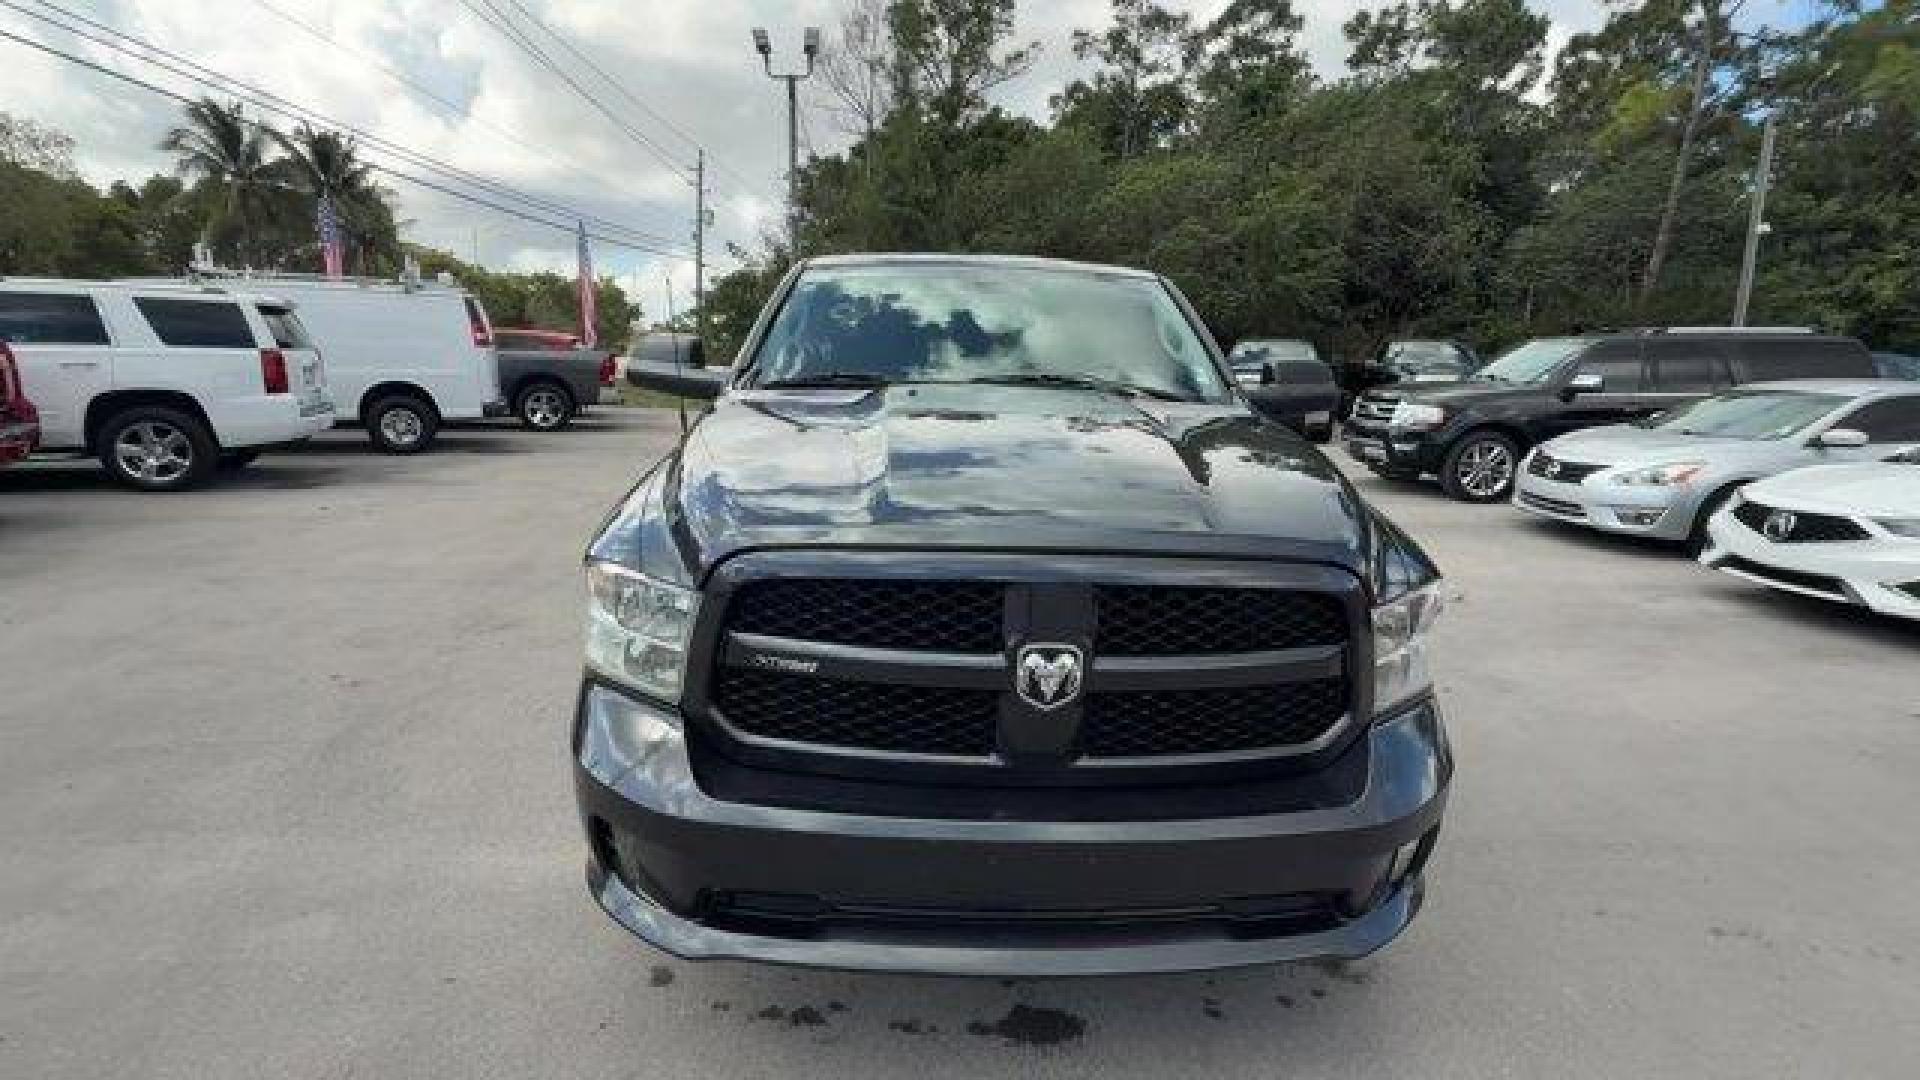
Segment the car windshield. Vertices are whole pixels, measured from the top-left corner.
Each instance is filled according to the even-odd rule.
[[[753,385],[1023,382],[1077,386],[1167,399],[1223,401],[1229,394],[1210,354],[1168,289],[1153,278],[1066,267],[885,263],[868,266],[816,267],[804,271],[771,326],[754,360]]]
[[[1436,341],[1406,340],[1391,342],[1386,346],[1381,363],[1385,366],[1403,370],[1416,371],[1440,365],[1458,366],[1464,358],[1452,342]]]
[[[1712,397],[1656,415],[1641,423],[1649,429],[1684,435],[1754,440],[1776,440],[1790,437],[1848,402],[1846,396],[1775,389],[1746,389]]]
[[[1529,341],[1507,351],[1474,374],[1476,380],[1522,384],[1541,382],[1553,375],[1572,356],[1588,344],[1588,338],[1549,338]]]
[[[1232,352],[1232,361],[1236,367],[1266,363],[1274,363],[1298,361],[1317,361],[1317,355],[1311,343],[1300,340],[1258,340],[1239,343]]]

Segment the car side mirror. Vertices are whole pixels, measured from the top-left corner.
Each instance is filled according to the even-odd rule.
[[[1260,380],[1262,385],[1274,385],[1277,381],[1276,371],[1271,363],[1264,363],[1261,367]]]
[[[1581,394],[1602,392],[1605,386],[1604,379],[1600,374],[1593,372],[1582,372],[1575,375],[1566,383],[1561,392],[1562,401],[1571,401]]]
[[[1855,429],[1833,428],[1820,433],[1814,441],[1818,447],[1839,449],[1864,447],[1870,442],[1867,433]]]

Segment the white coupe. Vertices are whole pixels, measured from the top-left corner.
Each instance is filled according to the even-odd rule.
[[[1810,467],[1749,484],[1710,520],[1711,546],[1699,557],[1706,565],[1769,587],[1863,607],[1885,614],[1920,621],[1920,450],[1911,450],[1885,461]]]

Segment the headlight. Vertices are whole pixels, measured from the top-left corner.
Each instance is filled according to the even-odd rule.
[[[1706,467],[1705,462],[1675,462],[1637,469],[1617,474],[1609,478],[1612,483],[1625,486],[1646,486],[1665,487],[1686,485]]]
[[[592,562],[587,565],[588,605],[586,632],[586,661],[593,670],[610,680],[666,703],[678,702],[683,686],[688,644],[698,604],[698,593],[642,575],[614,563]]]
[[[1431,689],[1433,681],[1429,660],[1430,635],[1443,606],[1440,581],[1436,579],[1373,608],[1374,686],[1374,710],[1378,716]]]
[[[1445,410],[1438,406],[1416,403],[1403,400],[1397,404],[1389,421],[1389,426],[1394,428],[1423,431],[1437,428],[1443,425],[1446,419]]]
[[[1875,519],[1876,524],[1895,536],[1912,539],[1920,539],[1920,518]]]

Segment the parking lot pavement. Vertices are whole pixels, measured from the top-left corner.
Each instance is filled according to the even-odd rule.
[[[1404,939],[1368,962],[1188,976],[1045,982],[878,977],[678,962],[650,952],[603,917],[584,894],[565,731],[578,668],[578,556],[587,534],[632,477],[670,444],[672,414],[604,411],[575,430],[544,438],[507,427],[448,431],[438,453],[403,460],[372,455],[358,432],[337,432],[207,491],[166,498],[116,491],[88,465],[11,469],[0,485],[0,1077],[37,1077],[1177,1076],[1911,1076],[1920,1018],[1920,632],[1748,588],[1663,551],[1597,537],[1365,477],[1360,488],[1430,547],[1450,576],[1441,679],[1461,767],[1425,913]]]

